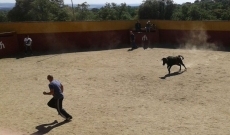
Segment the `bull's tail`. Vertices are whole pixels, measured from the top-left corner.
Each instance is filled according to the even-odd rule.
[[[179,55],[177,56],[183,60],[185,58],[181,55]]]

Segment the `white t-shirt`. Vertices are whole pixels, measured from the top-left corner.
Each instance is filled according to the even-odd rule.
[[[25,45],[30,46],[32,43],[32,39],[27,37],[27,38],[24,39],[24,41]]]

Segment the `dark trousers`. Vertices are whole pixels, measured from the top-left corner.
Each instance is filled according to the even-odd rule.
[[[141,32],[141,28],[135,28],[136,32]]]
[[[71,117],[72,116],[68,114],[62,107],[63,98],[59,99],[52,98],[47,104],[48,106],[52,108],[57,109],[58,114],[62,116],[62,117],[66,119],[67,118]]]
[[[148,43],[147,42],[149,41],[144,41],[143,44],[143,48],[146,49],[148,48]]]
[[[151,31],[151,27],[146,27],[146,32],[150,32]]]
[[[137,49],[137,45],[136,45],[134,40],[131,40],[132,49]]]
[[[25,45],[25,54],[27,54],[27,52],[31,52],[29,53],[32,54],[32,47],[30,46]]]

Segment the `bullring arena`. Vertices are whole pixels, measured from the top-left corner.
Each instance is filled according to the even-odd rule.
[[[68,135],[176,135],[181,134],[190,135],[206,135],[211,134],[226,135],[230,133],[230,111],[229,106],[230,100],[229,83],[230,79],[229,68],[230,62],[229,58],[230,54],[228,51],[218,51],[216,45],[206,48],[200,48],[186,43],[186,47],[175,49],[152,47],[145,50],[140,46],[137,50],[129,51],[129,47],[125,47],[118,49],[110,49],[106,50],[74,52],[57,53],[19,57],[9,57],[0,59],[0,79],[1,83],[0,92],[0,135]],[[41,93],[48,90],[48,82],[46,78],[47,74],[52,74],[54,78],[61,81],[64,86],[64,90],[65,98],[62,106],[73,116],[73,120],[67,123],[58,115],[56,110],[50,108],[46,105],[52,96],[45,96]],[[166,67],[162,65],[161,58],[171,55],[180,55],[184,56],[184,63],[187,67],[187,71],[182,67],[181,73],[178,66],[173,66],[169,76]]]

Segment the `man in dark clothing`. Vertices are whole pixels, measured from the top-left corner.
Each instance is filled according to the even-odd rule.
[[[146,26],[146,32],[150,32],[151,30],[152,25],[150,21],[147,21]]]
[[[53,95],[53,97],[47,104],[49,107],[57,109],[59,115],[61,115],[64,119],[65,117],[66,121],[70,121],[72,118],[72,116],[67,113],[62,107],[62,102],[64,98],[63,91],[64,90],[63,86],[58,80],[54,80],[52,75],[48,75],[47,78],[49,81],[50,82],[48,86],[49,86],[50,92],[43,92],[44,95]]]
[[[135,25],[135,28],[136,32],[141,32],[141,25],[139,21],[137,21]]]
[[[133,32],[131,30],[130,33],[130,41],[132,46],[132,50],[135,49],[137,49],[137,47],[135,43],[135,36]]]

